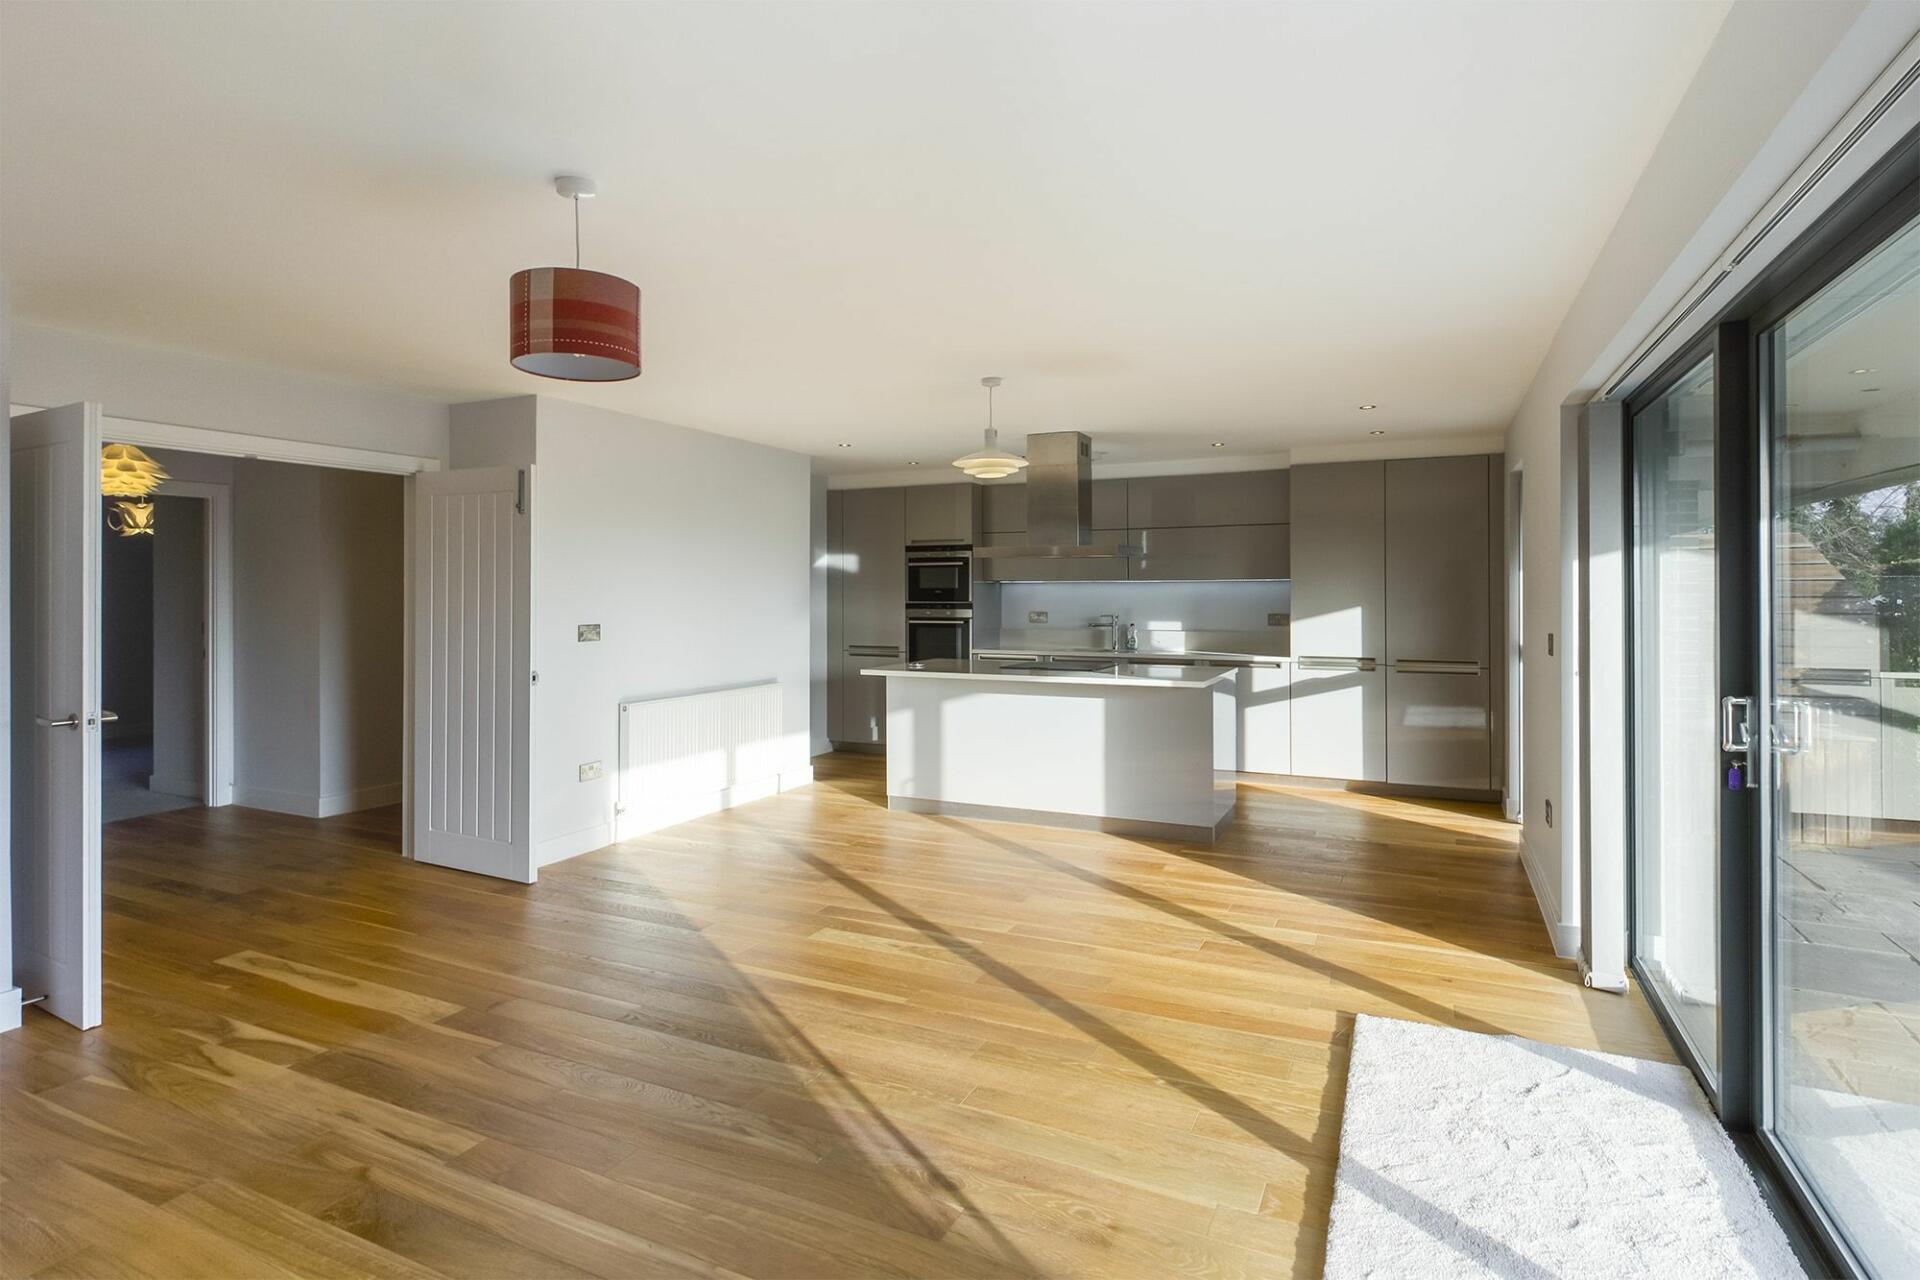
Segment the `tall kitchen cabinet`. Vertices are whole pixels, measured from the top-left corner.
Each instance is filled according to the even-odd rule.
[[[1389,783],[1484,791],[1493,785],[1493,745],[1490,598],[1494,564],[1492,494],[1498,491],[1487,456],[1388,461],[1385,465],[1387,771]]]
[[[905,643],[905,547],[907,539],[907,508],[902,488],[834,490],[828,496],[830,646],[833,654],[828,703],[829,739],[837,745],[874,747],[884,744],[886,711],[884,678],[860,675],[861,668],[901,662]]]
[[[1486,791],[1498,786],[1497,748],[1502,674],[1493,665],[1492,638],[1499,631],[1500,456],[1474,455],[1295,467],[1292,500],[1292,647],[1296,660],[1292,689],[1293,770],[1296,774],[1451,790]]]
[[[1385,465],[1376,460],[1295,467],[1291,487],[1291,646],[1295,659],[1291,690],[1292,770],[1298,775],[1366,781],[1387,781],[1387,692],[1384,665],[1387,637]]]

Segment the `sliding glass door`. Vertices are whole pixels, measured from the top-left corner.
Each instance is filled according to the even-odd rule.
[[[1761,335],[1759,354],[1768,484],[1766,600],[1772,756],[1767,862],[1771,889],[1763,958],[1766,965],[1763,1124],[1861,1264],[1876,1276],[1920,1276],[1920,221],[1907,223]]]
[[[1717,651],[1720,621],[1716,593],[1714,361],[1709,354],[1633,416],[1635,645],[1633,693],[1635,818],[1634,959],[1650,993],[1686,1042],[1710,1083],[1717,1078],[1719,1033],[1719,677]]]

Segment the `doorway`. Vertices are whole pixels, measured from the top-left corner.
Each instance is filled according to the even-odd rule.
[[[149,814],[210,804],[216,729],[210,710],[213,645],[209,498],[162,494],[152,498],[153,520],[133,533],[108,528],[103,535],[101,561],[102,704],[115,718],[102,724],[102,822],[107,824]]]

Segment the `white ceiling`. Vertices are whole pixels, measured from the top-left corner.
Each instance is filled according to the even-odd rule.
[[[0,248],[17,319],[330,374],[460,400],[537,390],[804,451],[842,472],[936,463],[978,446],[982,373],[1004,374],[999,420],[1007,432],[1082,428],[1114,463],[1254,453],[1360,438],[1440,435],[1504,427],[1723,15],[1726,3],[789,3],[525,4],[11,3],[0,6]],[[522,266],[571,261],[571,215],[548,184],[562,170],[594,175],[604,195],[584,208],[585,265],[633,277],[644,289],[646,374],[603,388],[535,380],[507,366],[506,278]]]

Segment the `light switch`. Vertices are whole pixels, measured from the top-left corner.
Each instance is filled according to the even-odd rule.
[[[1029,624],[1036,625],[1046,624],[1049,619],[1049,615],[1048,611],[1042,610],[1030,610],[1028,614],[1028,620]]]
[[[597,623],[590,624],[578,624],[577,629],[577,643],[596,642],[601,641],[601,625]]]
[[[581,764],[578,769],[579,781],[584,782],[601,779],[603,772],[602,762],[598,760]]]
[[[1272,627],[1284,627],[1289,625],[1289,614],[1270,611],[1267,615],[1267,626]]]

